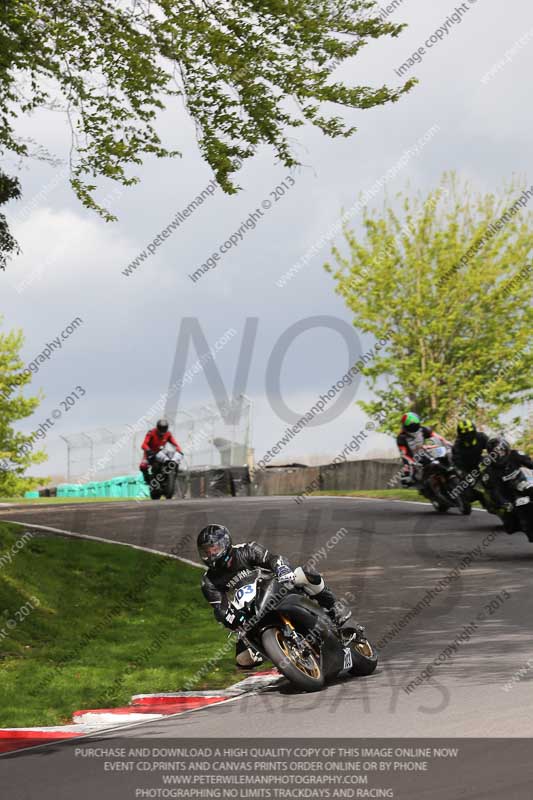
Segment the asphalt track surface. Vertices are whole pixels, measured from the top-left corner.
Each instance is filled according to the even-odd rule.
[[[533,610],[532,585],[533,547],[523,534],[505,535],[495,517],[476,511],[467,519],[453,512],[441,516],[422,504],[347,498],[308,498],[300,506],[288,497],[134,503],[0,507],[0,520],[40,524],[167,552],[176,549],[180,556],[196,561],[195,537],[202,525],[215,521],[229,526],[236,542],[254,539],[289,557],[295,565],[314,557],[316,566],[339,596],[354,594],[353,615],[366,626],[370,640],[380,643],[380,666],[373,676],[339,682],[314,695],[300,694],[285,687],[208,709],[130,727],[120,732],[131,741],[150,738],[267,737],[525,737],[533,736],[533,671],[526,664],[533,657],[532,628]],[[472,762],[470,787],[456,794],[450,784],[444,793],[433,792],[432,797],[453,798],[532,797],[533,770],[528,754],[504,757],[501,743],[486,742]],[[13,777],[45,753],[43,749],[1,761]],[[453,643],[457,646],[435,666],[433,675],[408,693],[404,688]],[[47,764],[59,766],[71,745],[50,748]],[[426,797],[413,787],[410,798]],[[78,797],[99,797],[96,785],[93,792]],[[21,800],[40,795],[20,794]]]

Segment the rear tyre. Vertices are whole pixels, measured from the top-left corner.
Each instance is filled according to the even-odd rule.
[[[376,669],[378,662],[378,657],[369,641],[365,640],[351,646],[353,665],[350,671],[351,675],[360,677],[372,674]]]
[[[319,657],[309,646],[310,658],[303,659],[291,643],[286,640],[281,629],[277,628],[269,628],[262,634],[262,648],[272,662],[285,677],[298,688],[307,692],[319,691],[324,685],[324,677]]]
[[[161,498],[162,494],[161,490],[155,489],[150,489],[150,496],[152,500],[158,500]]]

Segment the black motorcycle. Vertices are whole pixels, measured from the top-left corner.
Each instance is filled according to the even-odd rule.
[[[529,541],[533,543],[533,473],[526,468],[522,467],[502,476],[501,480],[508,486],[508,493],[512,499],[499,512],[506,533],[524,532],[527,536]]]
[[[168,441],[159,451],[150,458],[149,463],[149,485],[150,496],[152,500],[159,500],[163,494],[166,499],[170,499],[174,496],[179,466],[182,457],[175,446]]]
[[[228,593],[229,604],[243,619],[240,635],[245,644],[258,652],[273,663],[290,682],[300,689],[308,692],[319,691],[326,682],[344,675],[364,676],[373,673],[379,661],[361,626],[346,623],[340,629],[335,625],[326,612],[291,582],[280,583],[272,573],[261,570],[249,570]]]
[[[417,462],[421,469],[420,493],[427,498],[438,512],[444,513],[454,506],[464,515],[469,515],[472,510],[471,503],[461,487],[461,481],[452,461],[452,452],[450,447],[435,439],[429,439],[419,450],[416,457]]]
[[[481,464],[470,472],[457,468],[458,473],[463,487],[463,494],[466,500],[472,504],[477,501],[488,513],[500,516],[500,509],[498,504],[492,496],[490,485],[490,477],[484,464]]]

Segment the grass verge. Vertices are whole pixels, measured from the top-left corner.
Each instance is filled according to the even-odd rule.
[[[13,505],[24,504],[30,505],[53,504],[87,503],[116,502],[125,502],[139,500],[144,500],[149,498],[107,497],[45,497],[35,498],[13,497],[0,497],[0,503],[15,504]]]
[[[413,489],[381,489],[377,490],[328,490],[330,491],[322,490],[313,492],[312,496],[343,496],[367,498],[374,498],[388,500],[392,500],[415,501],[427,504],[431,503],[428,499],[419,494],[417,490]],[[474,508],[481,508],[480,504],[477,501],[472,504]]]
[[[196,683],[195,676],[227,641],[227,633],[216,622],[200,591],[201,570],[169,558],[110,544],[39,535],[26,538],[23,529],[0,522],[0,727],[62,724],[70,721],[73,710],[126,705],[134,693],[178,690],[191,680],[196,688],[222,687],[240,678],[235,668],[233,647]]]
[[[395,500],[407,500],[411,501],[415,500],[421,502],[430,503],[427,499],[420,495],[417,490],[411,489],[381,489],[377,490],[321,490],[312,492],[312,496],[339,496],[362,497]]]

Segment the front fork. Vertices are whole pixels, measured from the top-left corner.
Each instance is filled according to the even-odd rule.
[[[318,629],[315,627],[304,636],[298,633],[290,620],[283,614],[279,611],[279,616],[283,624],[283,637],[294,646],[297,651],[301,653],[304,658],[311,654],[314,644],[320,652],[320,638]]]

